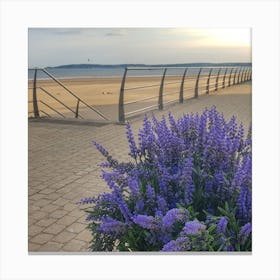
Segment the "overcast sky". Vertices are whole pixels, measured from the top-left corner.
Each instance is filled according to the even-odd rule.
[[[158,64],[181,63],[210,62],[214,63],[225,62],[251,62],[251,36],[250,29],[246,28],[232,29],[198,29],[176,28],[30,28],[28,33],[29,44],[28,48],[29,56],[29,67],[39,67],[54,66],[66,64],[82,64],[86,63],[101,64],[123,64],[127,63],[138,64]]]

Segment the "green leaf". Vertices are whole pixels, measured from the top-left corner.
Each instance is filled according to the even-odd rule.
[[[225,209],[229,214],[230,210],[227,200],[225,203]]]
[[[217,225],[215,224],[211,225],[208,229],[208,232],[211,233],[216,229]]]

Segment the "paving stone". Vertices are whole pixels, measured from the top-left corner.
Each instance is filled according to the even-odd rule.
[[[63,206],[70,201],[62,198],[60,198],[56,200],[53,202],[53,204],[61,206]]]
[[[31,218],[38,220],[44,218],[46,216],[47,216],[48,213],[40,211],[36,211],[31,214]]]
[[[64,243],[64,244],[66,243],[75,237],[76,237],[76,234],[68,232],[69,231],[63,231],[63,232],[55,236],[52,240],[53,241],[60,243]]]
[[[43,227],[47,227],[52,224],[56,222],[56,219],[52,218],[44,218],[46,219],[42,219],[37,222],[36,225]]]
[[[33,202],[33,205],[36,206],[42,207],[50,204],[50,201],[46,199],[40,199],[38,200]]]
[[[86,225],[82,223],[76,223],[78,222],[71,224],[70,226],[65,229],[68,231],[74,233],[78,233],[85,229]]]
[[[73,216],[65,215],[65,216],[58,220],[57,221],[58,224],[61,224],[67,226],[71,225],[71,224],[77,220],[77,217]]]
[[[66,215],[67,213],[67,211],[63,210],[57,210],[55,211],[51,213],[50,212],[50,217],[59,219]]]
[[[77,208],[77,205],[73,203],[67,203],[69,204],[65,204],[63,208],[63,210],[70,211],[71,211]]]
[[[44,194],[36,193],[36,194],[29,196],[30,201],[31,200],[35,200],[36,201],[45,197],[45,195]]]
[[[54,201],[61,197],[61,194],[59,194],[55,192],[53,193],[49,194],[46,196],[46,200],[47,199]]]
[[[41,233],[37,235],[31,239],[30,240],[31,242],[40,244],[44,244],[52,238],[54,237],[52,236],[54,235],[45,233]]]
[[[63,244],[55,242],[50,242],[52,241],[48,242],[40,247],[40,252],[57,252],[62,248]]]
[[[30,227],[29,225],[28,231],[28,235],[30,236],[34,236],[41,232],[44,228],[44,227],[39,226],[35,225],[31,225]]]
[[[45,188],[45,186],[41,184],[37,185],[36,183],[35,186],[32,187],[38,191],[36,192],[38,192],[43,189]]]
[[[77,221],[77,222],[85,224],[89,224],[88,223],[86,220],[87,215],[85,214],[84,216],[80,217]]]
[[[70,200],[77,197],[77,194],[75,192],[71,192],[71,193],[64,194],[62,197],[66,199],[70,199]]]
[[[68,186],[60,188],[61,189],[56,190],[56,194],[57,193],[61,195],[69,193],[70,189],[71,189],[69,185]]]
[[[48,204],[50,205],[47,205],[41,208],[41,211],[48,212],[48,213],[55,212],[55,210],[56,210],[61,207],[58,205]]]
[[[33,212],[37,211],[41,209],[39,206],[37,206],[31,205],[33,204],[29,202],[28,209],[28,211],[32,213]]]
[[[28,247],[28,251],[31,252],[36,251],[34,252],[38,251],[38,249],[42,246],[40,244],[36,244],[31,242],[29,242]]]
[[[66,226],[59,224],[55,223],[51,225],[43,230],[43,232],[53,234],[55,235],[61,232],[65,227]]]
[[[86,242],[79,240],[74,239],[69,242],[67,243],[66,244],[62,249],[62,251],[69,252],[80,252],[84,249],[87,244]]]
[[[32,195],[39,192],[37,191],[39,190],[33,189],[29,189],[28,192],[28,196]]]
[[[84,230],[78,234],[75,238],[76,239],[84,241],[88,243],[89,242],[92,240],[92,235],[89,230],[86,229]]]
[[[42,190],[38,193],[41,194],[46,194],[47,195],[52,193],[56,191],[55,190],[48,188],[46,188]]]
[[[79,218],[84,215],[84,211],[83,211],[79,209],[76,209],[68,213],[68,215],[73,216]]]
[[[38,221],[37,219],[33,219],[30,215],[28,218],[28,225],[29,227],[34,224]]]

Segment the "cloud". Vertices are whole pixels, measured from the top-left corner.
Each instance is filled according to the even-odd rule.
[[[82,30],[77,28],[54,28],[53,33],[53,34],[58,35],[80,35],[82,32]]]
[[[82,33],[82,29],[78,28],[29,28],[29,32],[30,30],[31,34],[45,36],[62,35],[79,35]]]
[[[125,30],[118,30],[116,31],[112,31],[105,34],[105,36],[114,36],[112,37],[117,36],[117,37],[120,36],[124,36],[127,34],[123,31]]]

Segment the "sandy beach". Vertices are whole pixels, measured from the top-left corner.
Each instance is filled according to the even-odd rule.
[[[117,113],[122,77],[106,77],[102,78],[87,78],[61,79],[60,81],[77,96],[88,104],[96,108],[102,112],[108,113],[115,118]],[[75,111],[77,104],[77,99],[70,94],[62,87],[52,80],[37,80],[37,97],[39,109],[41,115],[60,116],[47,106],[47,105],[64,114],[65,113],[73,116],[72,112],[46,93],[46,91],[62,102],[67,106]],[[125,85],[124,102],[129,102],[154,96],[154,98],[136,105],[140,108],[149,105],[157,104],[158,100],[158,94],[160,87],[161,77],[127,77]],[[176,99],[178,100],[182,77],[178,76],[168,76],[165,78],[164,91],[164,102]],[[184,97],[187,98],[194,96],[194,90],[187,88],[195,86],[195,80],[188,76],[185,81],[185,90]],[[28,80],[28,115],[33,116],[32,94],[33,92],[33,80]],[[202,77],[199,84],[202,90],[206,90],[206,85],[207,77]],[[125,105],[125,110],[135,109],[135,104]],[[79,107],[80,113],[87,107],[80,102]],[[151,86],[146,88],[132,89],[134,87]],[[215,82],[215,77],[210,79],[210,84]],[[220,79],[220,84],[222,79]]]

